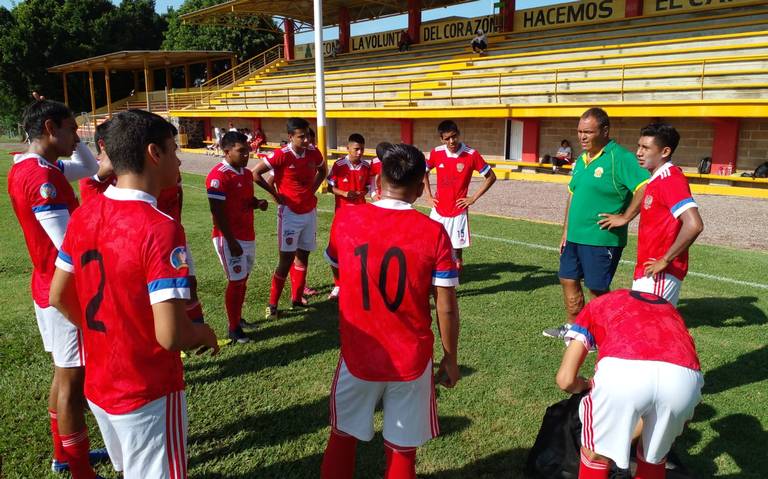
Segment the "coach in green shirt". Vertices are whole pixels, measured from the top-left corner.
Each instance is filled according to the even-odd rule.
[[[584,305],[584,297],[581,280],[594,297],[608,292],[627,239],[627,224],[615,228],[604,215],[638,211],[650,173],[640,166],[635,155],[609,138],[610,123],[606,112],[599,108],[591,108],[581,116],[578,127],[578,135],[583,151],[575,163],[569,187],[570,194],[567,205],[563,234],[560,246],[561,253],[559,275],[564,294],[568,323],[559,327],[548,329],[543,332],[545,336],[562,338]]]

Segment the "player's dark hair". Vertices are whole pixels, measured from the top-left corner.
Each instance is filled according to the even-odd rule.
[[[175,137],[177,133],[176,127],[158,115],[146,111],[132,109],[113,116],[106,134],[105,141],[109,146],[108,150],[115,174],[135,173],[140,174],[144,171],[145,155],[149,145],[154,144],[164,151],[164,144],[167,139]]]
[[[400,187],[412,187],[422,182],[426,171],[426,161],[423,153],[413,146],[405,144],[394,144],[387,148],[381,161],[382,161],[382,174],[392,185]]]
[[[676,149],[680,140],[680,136],[676,129],[670,125],[662,123],[651,123],[641,129],[640,136],[643,137],[654,137],[654,143],[660,148],[670,147],[672,154]]]
[[[393,146],[391,143],[387,142],[381,142],[375,147],[376,152],[376,156],[378,157],[380,161],[384,158],[386,151],[392,147]]]
[[[220,141],[220,148],[223,150],[231,149],[236,143],[247,144],[247,137],[243,133],[237,132],[232,131],[225,134]]]
[[[438,125],[437,130],[442,139],[442,135],[449,132],[454,132],[458,134],[459,130],[457,124],[452,120],[444,120]]]
[[[287,133],[292,134],[298,129],[302,129],[308,131],[310,127],[309,122],[302,118],[294,118],[296,117],[287,119]]]
[[[97,153],[101,153],[101,148],[98,141],[103,140],[106,144],[106,137],[107,131],[110,125],[111,120],[105,120],[97,126],[95,130],[93,139],[97,152]]]
[[[599,129],[602,129],[610,127],[610,121],[607,113],[601,108],[593,107],[584,112],[581,116],[581,119],[593,118],[597,121]]]
[[[363,145],[365,144],[365,140],[363,136],[358,133],[354,133],[350,135],[348,139],[348,143],[357,143]]]
[[[35,140],[43,136],[45,121],[52,120],[57,126],[61,126],[62,121],[73,116],[72,111],[65,104],[51,100],[36,100],[27,106],[23,113],[23,121],[22,119],[23,128],[26,133],[29,140]]]

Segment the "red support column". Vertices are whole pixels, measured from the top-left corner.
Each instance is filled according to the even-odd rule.
[[[539,143],[540,119],[536,118],[522,118],[523,126],[522,153],[522,161],[527,162],[538,162],[539,152]]]
[[[284,21],[284,56],[286,60],[293,60],[295,56],[294,24],[292,19],[287,19],[287,17]]]
[[[736,168],[738,148],[738,142],[740,130],[740,123],[738,118],[716,118],[711,120],[713,124],[714,135],[711,155],[712,161],[711,174],[726,174],[727,171],[735,172]]]
[[[256,130],[261,128],[261,119],[259,118],[252,118],[251,121],[251,128],[252,132],[255,132]]]
[[[203,121],[204,137],[206,141],[212,141],[212,129],[211,118],[204,118]]]
[[[400,123],[400,141],[405,144],[413,144],[414,123],[413,119],[399,119]]]
[[[643,12],[643,0],[626,0],[625,7],[625,18],[637,17],[642,16]]]
[[[501,10],[503,24],[499,30],[505,32],[510,32],[514,31],[515,2],[515,0],[504,0]]]
[[[421,17],[421,0],[408,0],[408,34],[413,44],[420,43]]]
[[[348,8],[342,5],[339,10],[339,53],[349,53],[350,49],[350,18]]]

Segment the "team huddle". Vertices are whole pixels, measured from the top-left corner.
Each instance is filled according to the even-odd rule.
[[[305,308],[309,254],[317,248],[317,191],[326,181],[337,205],[325,254],[335,285],[329,298],[339,302],[340,353],[330,392],[330,434],[319,474],[325,479],[354,477],[356,444],[374,437],[374,409],[382,403],[387,479],[416,478],[416,449],[439,434],[435,386],[454,387],[458,381],[459,308],[456,293],[463,264],[462,250],[471,244],[468,210],[497,180],[492,168],[476,150],[461,142],[459,127],[449,119],[438,124],[439,145],[427,157],[412,145],[381,143],[372,162],[364,159],[365,138],[355,132],[348,137],[347,154],[328,170],[326,160],[310,140],[309,122],[293,117],[286,122],[287,144],[249,167],[251,148],[245,135],[231,130],[220,139],[224,159],[212,168],[205,181],[212,218],[212,244],[227,279],[224,302],[231,344],[247,343],[253,323],[241,318],[248,280],[256,258],[255,210],[267,211],[269,202],[254,195],[255,183],[277,204],[278,263],[272,276],[265,318],[280,319],[280,299],[287,280],[291,285],[291,308]],[[119,113],[96,129],[97,158],[79,140],[73,113],[62,103],[41,99],[26,108],[23,124],[29,139],[29,151],[16,155],[8,180],[9,194],[32,260],[32,297],[44,348],[53,355],[54,371],[48,405],[54,450],[52,470],[70,471],[74,479],[98,477],[91,463],[107,460],[128,479],[187,477],[187,413],[182,356],[191,352],[216,354],[223,343],[205,321],[198,297],[194,263],[181,221],[183,199],[174,126],[158,115],[136,109]],[[564,339],[567,345],[557,378],[558,386],[571,393],[589,392],[581,402],[582,438],[581,478],[608,478],[610,462],[627,469],[631,447],[637,439],[637,479],[665,478],[665,457],[698,403],[703,382],[695,346],[675,306],[687,267],[687,250],[703,227],[682,170],[669,162],[680,138],[672,126],[655,124],[642,129],[636,157],[609,139],[609,119],[601,109],[589,109],[579,121],[579,138],[585,151],[575,164],[561,250],[560,269],[568,322],[544,334]],[[633,290],[608,291],[627,237],[626,224],[640,214],[640,234]],[[106,448],[91,451],[83,411],[93,412]],[[591,381],[577,374],[589,351],[597,349],[600,368]],[[443,358],[433,358],[432,312],[435,308]],[[433,205],[429,217],[412,207],[422,195]],[[484,178],[471,196],[468,192],[474,172]],[[585,306],[581,280],[595,298]],[[80,180],[81,205],[69,183]],[[433,169],[437,175],[434,195],[428,174]]]

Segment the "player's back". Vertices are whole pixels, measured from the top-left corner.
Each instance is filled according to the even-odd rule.
[[[85,393],[89,399],[110,413],[121,414],[130,411],[166,394],[183,389],[183,374],[178,352],[166,351],[156,340],[153,314],[150,298],[156,295],[167,295],[169,291],[188,288],[185,242],[181,226],[154,206],[149,195],[135,190],[112,188],[82,206],[71,218],[68,234],[59,256],[72,267],[78,287],[78,296],[84,312],[83,322],[87,367]]]
[[[455,286],[457,276],[451,256],[450,241],[441,225],[414,209],[408,203],[392,200],[383,200],[372,204],[366,204],[338,210],[332,227],[331,240],[327,253],[331,262],[338,264],[341,290],[339,300],[342,356],[353,374],[362,379],[380,381],[412,380],[421,375],[432,355],[433,341],[429,300],[433,284],[440,286]]]

